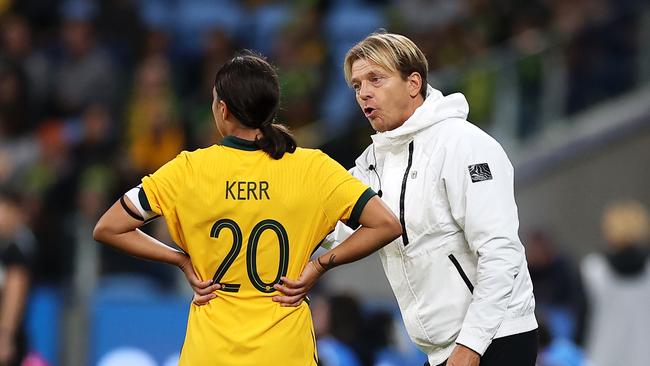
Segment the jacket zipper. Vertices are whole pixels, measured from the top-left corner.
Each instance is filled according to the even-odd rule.
[[[448,257],[451,261],[457,270],[471,293],[473,294],[474,288],[474,287],[465,273],[457,260],[453,254],[450,254]]]
[[[402,238],[404,247],[409,244],[409,242],[406,228],[405,215],[405,196],[407,180],[408,178],[412,163],[412,158],[414,146],[414,142],[412,140],[409,144],[409,150],[408,161],[406,169],[403,178],[400,197],[400,222],[402,226],[403,231]]]

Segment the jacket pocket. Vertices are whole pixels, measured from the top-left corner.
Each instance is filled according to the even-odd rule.
[[[462,268],[460,264],[453,254],[450,254],[448,257],[454,266],[457,270],[462,279],[465,283],[471,293],[473,293],[474,287],[465,273]]]

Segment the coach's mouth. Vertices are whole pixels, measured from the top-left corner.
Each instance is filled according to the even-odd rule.
[[[363,110],[364,114],[366,117],[367,118],[374,118],[378,110],[372,107],[364,107]]]

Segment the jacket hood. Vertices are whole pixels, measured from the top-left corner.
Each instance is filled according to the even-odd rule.
[[[416,109],[414,113],[405,121],[403,125],[393,130],[383,132],[379,132],[371,136],[375,144],[379,147],[388,144],[393,144],[408,140],[411,135],[442,121],[452,118],[458,118],[466,120],[469,112],[469,107],[466,99],[462,93],[455,93],[445,96],[439,91],[428,85],[427,88],[427,97],[422,105]]]

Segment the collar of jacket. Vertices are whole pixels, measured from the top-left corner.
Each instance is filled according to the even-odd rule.
[[[466,99],[462,93],[456,93],[445,96],[439,91],[428,85],[427,88],[427,97],[422,105],[416,109],[414,113],[398,128],[383,133],[379,132],[371,136],[376,148],[380,150],[409,143],[418,132],[442,121],[452,118],[458,118],[466,120],[469,111],[469,107]]]

